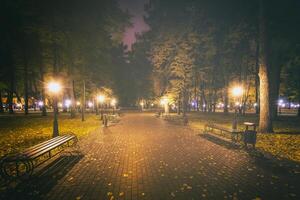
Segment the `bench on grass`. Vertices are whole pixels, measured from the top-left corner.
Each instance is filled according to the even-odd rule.
[[[67,135],[58,136],[41,143],[34,146],[26,149],[22,152],[11,155],[7,155],[3,157],[0,161],[0,173],[3,178],[10,180],[12,179],[25,178],[29,177],[33,173],[34,169],[51,158],[58,154],[68,147],[78,147],[78,140],[76,136],[72,133],[65,134]]]
[[[204,129],[204,133],[207,134],[212,134],[218,137],[220,137],[225,140],[228,140],[232,142],[236,143],[242,139],[242,135],[243,131],[241,131],[230,129],[229,128],[214,124],[215,123],[207,123],[209,124],[205,124]]]

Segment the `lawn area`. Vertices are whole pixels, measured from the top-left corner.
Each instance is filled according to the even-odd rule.
[[[6,154],[11,152],[20,151],[25,148],[32,146],[38,143],[46,140],[52,138],[52,130],[53,116],[51,115],[42,117],[38,114],[33,114],[28,116],[21,115],[11,116],[1,116],[0,121],[0,157]],[[69,114],[61,113],[59,115],[59,130],[61,135],[67,132],[72,132],[77,135],[79,139],[98,127],[100,126],[100,122],[99,117],[91,114],[87,114],[85,122],[81,122],[81,119],[79,115],[74,119],[70,119]]]
[[[280,159],[283,158],[295,161],[300,162],[300,119],[296,117],[281,116],[273,123],[275,134],[257,134],[257,142],[256,146],[258,150],[269,153],[274,156]],[[226,115],[222,113],[199,113],[193,112],[188,114],[189,120],[189,126],[194,129],[200,132],[204,129],[204,124],[208,122],[213,122],[230,128],[232,125],[233,114]],[[252,114],[248,114],[248,115],[240,117],[239,124],[238,128],[244,130],[243,122],[253,122],[258,123],[258,119],[256,115]]]

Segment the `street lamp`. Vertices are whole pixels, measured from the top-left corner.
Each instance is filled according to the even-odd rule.
[[[115,112],[117,100],[114,98],[113,98],[110,103],[113,108],[113,115]]]
[[[68,110],[72,104],[72,101],[70,99],[66,99],[68,100],[65,100],[65,105],[67,108]]]
[[[168,106],[169,102],[169,101],[167,97],[163,97],[160,101],[160,104],[164,107],[164,111],[166,115],[169,113],[169,104]]]
[[[143,99],[140,103],[141,108],[142,112],[144,109],[144,104]]]
[[[232,94],[236,101],[237,99],[237,102],[235,102],[235,107],[234,118],[232,124],[232,129],[235,130],[237,129],[237,109],[239,105],[240,107],[240,97],[242,97],[243,93],[243,88],[240,86],[236,86],[232,88]]]
[[[58,124],[58,116],[57,118],[58,110],[57,99],[58,95],[62,88],[60,84],[61,83],[55,82],[57,81],[53,81],[48,83],[47,88],[50,94],[51,93],[53,96],[53,109],[54,113],[53,128],[53,137],[55,137],[59,135]]]
[[[97,99],[99,103],[103,103],[105,100],[105,96],[103,95],[99,95],[98,94]]]
[[[100,104],[100,108],[101,120],[103,119],[103,112],[102,108],[103,104],[105,101],[106,97],[103,95],[101,94],[97,96],[97,100]],[[98,104],[97,102],[97,106],[98,108]]]

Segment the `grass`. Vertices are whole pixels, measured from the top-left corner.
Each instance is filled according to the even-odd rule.
[[[0,116],[0,157],[8,153],[17,152],[41,142],[51,138],[52,136],[52,130],[53,116],[49,114],[49,116],[43,117],[39,115],[20,116]],[[86,115],[86,120],[82,123],[79,114],[75,119],[70,119],[69,114],[60,113],[59,118],[59,130],[61,135],[67,132],[72,132],[76,134],[79,139],[86,135],[91,131],[95,129],[100,126],[100,120],[94,115],[90,114]]]
[[[298,162],[300,162],[300,118],[296,117],[281,116],[276,120],[273,123],[275,133],[271,134],[257,134],[257,143],[256,145],[257,149],[263,152],[266,152],[280,159],[286,159]],[[189,119],[189,126],[195,130],[201,133],[205,124],[209,122],[213,122],[229,128],[231,128],[232,124],[233,116],[232,114],[226,115],[222,113],[199,113],[193,112],[188,115]],[[244,129],[243,122],[251,122],[258,123],[258,117],[253,114],[247,114],[249,115],[239,117],[239,129]]]

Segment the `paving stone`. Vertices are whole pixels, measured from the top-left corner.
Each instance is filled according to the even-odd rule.
[[[262,160],[258,160],[242,150],[228,147],[199,136],[187,127],[171,124],[150,114],[133,113],[124,115],[120,123],[112,127],[100,128],[79,142],[83,156],[78,161],[68,164],[58,179],[47,184],[47,178],[37,177],[45,182],[35,189],[45,194],[35,198],[54,199],[89,199],[151,199],[155,200],[160,199],[253,199],[257,198],[264,199],[300,199],[299,188],[299,174],[281,170],[273,170],[272,166],[268,165]],[[11,196],[11,199],[18,199],[17,196]]]

